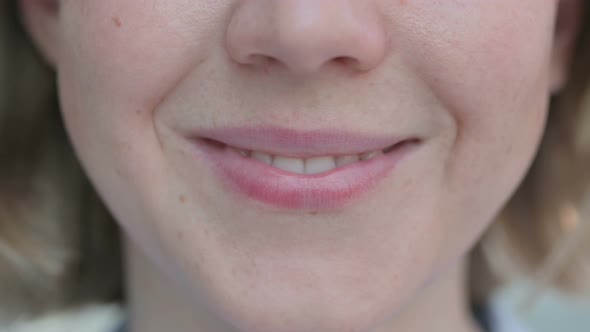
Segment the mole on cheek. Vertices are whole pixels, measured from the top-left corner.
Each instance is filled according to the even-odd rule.
[[[122,26],[120,25],[122,25],[120,20],[119,17],[114,17],[112,18],[113,24],[118,28]]]

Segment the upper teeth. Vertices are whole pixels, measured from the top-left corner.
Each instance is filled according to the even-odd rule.
[[[229,148],[245,156],[250,157],[273,167],[293,173],[304,174],[316,174],[326,172],[338,167],[340,167],[363,160],[369,160],[377,157],[383,155],[383,151],[379,150],[367,152],[359,154],[334,156],[323,156],[308,158],[296,158],[273,155],[258,151],[249,151],[233,148]]]

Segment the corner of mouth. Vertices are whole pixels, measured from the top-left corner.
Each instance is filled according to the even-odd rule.
[[[401,146],[412,145],[418,145],[422,143],[422,139],[417,137],[413,137],[411,138],[405,139],[398,142],[392,144],[383,149],[382,152],[385,154],[392,152],[392,151]]]

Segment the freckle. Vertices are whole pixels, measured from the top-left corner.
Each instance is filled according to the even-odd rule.
[[[404,6],[405,5],[407,4],[407,0],[400,0],[400,5]]]
[[[124,173],[120,168],[116,167],[115,169],[115,173],[116,172],[118,176],[123,177],[124,175]]]
[[[185,201],[185,196],[184,195],[180,195],[179,197],[179,201],[182,203],[186,202]]]
[[[178,240],[183,240],[184,236],[183,232],[178,232],[177,235]]]
[[[121,27],[121,22],[119,18],[117,17],[113,17],[112,20],[116,27]]]

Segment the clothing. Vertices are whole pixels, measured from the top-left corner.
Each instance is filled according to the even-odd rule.
[[[122,324],[125,320],[125,313],[123,308],[117,304],[98,304],[96,305],[90,305],[73,310],[50,314],[32,320],[23,318],[18,320],[7,326],[0,326],[0,332],[107,332],[116,331]]]
[[[489,331],[494,332],[532,332],[532,330],[526,326],[525,322],[517,317],[516,314],[507,307],[503,305],[502,306],[503,302],[493,300],[487,308],[487,318],[489,322]]]

